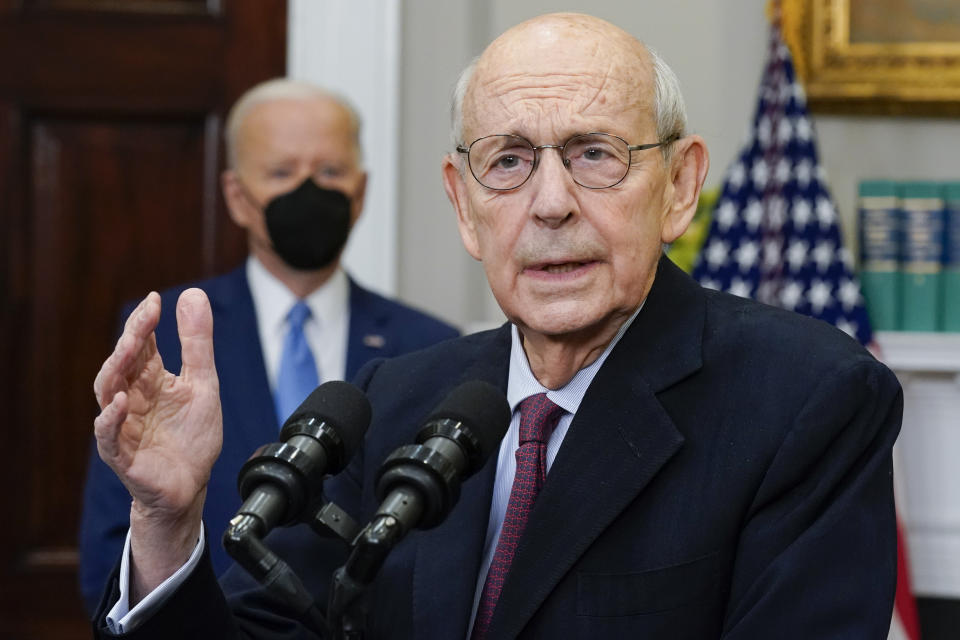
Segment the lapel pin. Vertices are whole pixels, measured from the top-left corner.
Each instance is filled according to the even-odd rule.
[[[363,344],[368,347],[373,348],[383,348],[385,345],[385,339],[382,335],[376,334],[368,334],[363,337]]]

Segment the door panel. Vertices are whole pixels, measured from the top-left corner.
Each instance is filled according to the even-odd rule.
[[[219,273],[239,263],[245,254],[245,238],[228,220],[218,189],[219,172],[223,168],[222,125],[226,109],[250,84],[284,73],[287,4],[282,0],[21,0],[0,0],[0,352],[3,357],[0,397],[5,416],[0,431],[6,456],[0,468],[6,524],[0,531],[0,638],[89,638],[76,586],[76,542],[82,485],[96,407],[92,392],[93,377],[114,343],[120,304],[158,288]]]

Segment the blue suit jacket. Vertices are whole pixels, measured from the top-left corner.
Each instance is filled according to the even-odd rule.
[[[704,290],[664,259],[644,308],[598,372],[572,422],[523,533],[490,626],[489,638],[798,639],[885,639],[896,585],[896,549],[890,452],[899,428],[902,399],[896,378],[849,337],[823,323],[724,294]],[[460,499],[445,521],[432,530],[411,532],[392,552],[368,592],[368,638],[459,640],[466,638],[486,529],[496,464],[492,458],[478,474],[464,482]],[[368,365],[356,379],[372,401],[374,418],[363,447],[346,470],[325,484],[326,495],[364,523],[376,509],[375,478],[383,459],[398,446],[412,441],[424,417],[455,386],[466,379],[482,379],[506,389],[510,342],[506,327],[440,344],[415,354]],[[131,638],[311,638],[282,599],[267,593],[236,566],[217,584],[208,566],[203,564]],[[325,604],[330,572],[344,560],[343,549],[302,527],[276,530],[267,538]],[[103,638],[103,614],[115,598],[107,592],[94,630]]]
[[[223,411],[223,449],[212,471],[204,513],[205,524],[211,544],[211,554],[216,574],[222,573],[232,562],[220,543],[222,532],[240,504],[236,483],[240,467],[258,446],[278,439],[279,429],[264,364],[253,303],[244,266],[227,274],[205,281],[168,290],[162,293],[162,315],[156,331],[158,350],[168,371],[179,372],[181,366],[180,347],[174,310],[178,296],[187,286],[196,286],[206,291],[213,312],[215,360],[219,378]],[[345,376],[351,380],[365,362],[377,357],[390,357],[416,350],[459,334],[456,329],[432,317],[362,288],[351,280],[349,292],[350,321]],[[94,446],[90,455],[80,531],[80,578],[82,594],[89,611],[94,610],[124,540],[129,521],[130,496],[115,475],[99,458]],[[124,310],[122,317],[127,318],[133,306]]]

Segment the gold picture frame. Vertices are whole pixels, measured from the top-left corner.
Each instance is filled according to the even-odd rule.
[[[781,0],[781,20],[784,38],[792,51],[797,72],[803,82],[811,110],[831,113],[960,117],[960,4],[955,0]]]

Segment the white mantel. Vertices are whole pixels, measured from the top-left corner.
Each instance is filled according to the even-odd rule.
[[[883,360],[897,375],[904,390],[904,415],[902,431],[895,449],[899,513],[906,529],[913,590],[920,596],[960,598],[960,334],[936,333],[880,332],[877,336]]]

